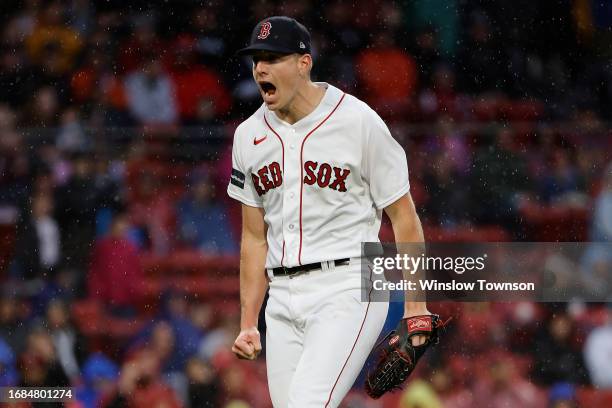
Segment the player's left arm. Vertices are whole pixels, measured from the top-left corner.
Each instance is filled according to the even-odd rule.
[[[407,193],[384,209],[392,224],[396,243],[424,243],[424,236],[422,226],[410,193]],[[421,315],[431,314],[427,309],[427,304],[423,301],[413,301],[409,300],[409,293],[405,293],[406,299],[404,307],[404,318]],[[418,338],[413,338],[413,345],[419,345],[426,341],[424,336],[414,336]]]

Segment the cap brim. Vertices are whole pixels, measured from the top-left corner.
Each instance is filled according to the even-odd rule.
[[[247,55],[251,55],[259,51],[266,51],[287,54],[300,53],[293,49],[284,48],[272,45],[273,44],[256,44],[239,50],[234,54],[240,56]]]

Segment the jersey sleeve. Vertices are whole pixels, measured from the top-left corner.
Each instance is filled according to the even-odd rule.
[[[250,175],[251,171],[244,163],[242,155],[241,143],[239,133],[239,129],[237,129],[234,135],[234,138],[232,152],[232,169],[227,190],[228,195],[232,198],[252,207],[263,207],[263,204],[254,187],[252,179]]]
[[[382,209],[396,201],[410,191],[408,168],[406,154],[401,145],[394,139],[385,123],[374,111],[370,110],[369,114],[365,120],[365,139],[366,137],[364,156],[364,177],[369,184],[371,197],[377,209]]]

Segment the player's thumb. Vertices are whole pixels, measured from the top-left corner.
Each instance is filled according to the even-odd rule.
[[[262,349],[259,331],[258,332],[257,328],[254,328],[245,333],[245,340],[249,345],[252,349],[254,353],[259,353]]]
[[[256,353],[259,353],[262,349],[261,341],[259,336],[256,336],[251,343]]]

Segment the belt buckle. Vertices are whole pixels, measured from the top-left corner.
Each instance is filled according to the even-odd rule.
[[[303,274],[309,273],[307,272],[298,271],[287,275],[289,278],[290,279],[292,279]]]
[[[311,272],[308,270],[300,270],[290,273],[292,272],[287,273],[287,269],[291,269],[289,268],[283,267],[283,268],[287,274],[286,276],[290,277],[289,278],[289,279],[293,279],[295,277],[306,274],[308,274]]]
[[[291,269],[284,266],[282,266],[283,271],[285,275],[286,276],[290,279],[292,279],[300,273],[298,272],[293,272],[293,273],[288,270]]]

